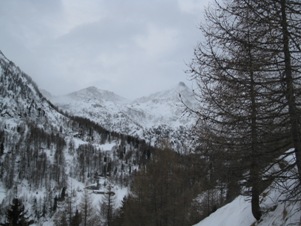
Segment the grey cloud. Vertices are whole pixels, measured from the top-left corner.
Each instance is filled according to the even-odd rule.
[[[88,0],[86,6],[84,1],[76,0],[49,1],[27,0],[5,0],[0,3],[0,20],[0,24],[4,32],[0,33],[0,43],[6,43],[4,47],[0,47],[3,51],[32,77],[42,87],[54,93],[67,93],[91,85],[96,85],[100,88],[112,90],[126,97],[132,98],[170,87],[187,77],[184,72],[186,67],[185,62],[189,61],[192,56],[193,48],[198,41],[198,27],[200,16],[196,12],[182,9],[176,0],[155,0],[151,1],[141,0],[126,1],[122,0],[109,1],[101,0]],[[186,0],[195,4],[198,0]],[[19,2],[22,6],[16,6]],[[189,4],[187,9],[191,9]],[[22,12],[21,8],[26,11]]]

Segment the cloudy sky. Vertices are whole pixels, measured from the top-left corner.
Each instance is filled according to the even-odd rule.
[[[120,95],[131,99],[176,86],[181,80],[189,84],[188,75],[184,72],[193,55],[193,49],[200,40],[200,33],[198,29],[202,16],[203,8],[208,4],[209,0],[0,0],[0,49],[9,59],[13,61],[24,71],[33,78],[40,88],[45,89],[56,95],[64,94],[91,86],[95,86],[101,89],[113,91]]]

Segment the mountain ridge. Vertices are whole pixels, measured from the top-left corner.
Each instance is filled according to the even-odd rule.
[[[141,138],[147,140],[153,145],[157,145],[164,140],[169,140],[170,144],[182,142],[183,150],[191,145],[192,140],[189,138],[188,134],[197,119],[187,115],[186,107],[196,107],[197,103],[193,96],[193,92],[186,86],[184,82],[180,82],[178,85],[170,89],[148,95],[131,101],[110,91],[100,89],[93,86],[89,87],[61,96],[50,96],[51,101],[63,110],[70,114],[88,118],[93,121],[100,124],[109,130],[123,133]],[[174,135],[180,128],[185,136]]]

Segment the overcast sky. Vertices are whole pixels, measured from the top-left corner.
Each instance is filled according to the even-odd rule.
[[[203,9],[207,4],[209,0],[0,0],[0,49],[9,59],[13,61],[37,83],[40,88],[45,89],[56,95],[64,94],[91,86],[112,91],[120,95],[131,99],[176,86],[182,80],[189,85],[188,76],[184,71],[188,69],[187,64],[192,60],[194,48],[200,40],[200,32],[198,28],[201,21]]]

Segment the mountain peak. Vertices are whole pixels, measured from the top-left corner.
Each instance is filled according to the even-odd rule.
[[[89,86],[89,87],[70,93],[66,95],[57,97],[56,100],[52,100],[55,102],[60,103],[65,100],[74,101],[76,101],[88,103],[88,102],[93,103],[93,101],[97,103],[111,102],[115,104],[119,104],[128,101],[124,98],[113,92],[105,90],[100,89],[94,86]],[[79,103],[74,102],[75,106]]]
[[[94,86],[89,86],[91,87],[87,87],[86,90],[93,92],[97,92],[100,90],[98,88]]]

